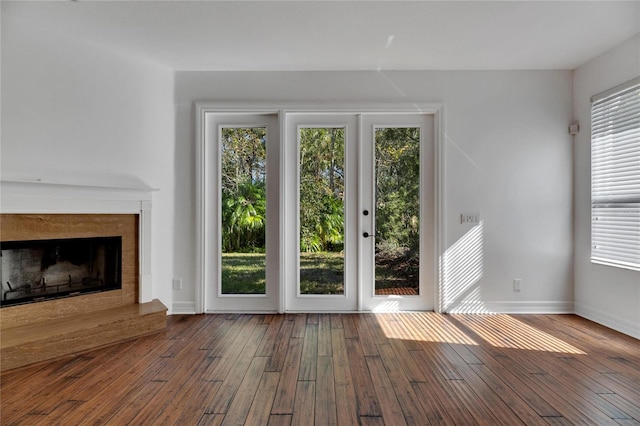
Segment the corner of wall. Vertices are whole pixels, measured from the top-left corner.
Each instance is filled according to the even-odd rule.
[[[614,314],[589,306],[582,304],[575,304],[575,314],[594,322],[635,338],[640,340],[640,321],[635,321],[624,318],[618,315]]]

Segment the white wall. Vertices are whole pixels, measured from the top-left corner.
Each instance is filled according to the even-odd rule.
[[[173,172],[174,123],[172,71],[97,46],[32,27],[28,22],[16,22],[8,12],[2,15],[2,110],[1,157],[2,175],[50,179],[70,179],[80,182],[96,182],[120,184],[142,182],[160,190],[154,193],[152,220],[153,245],[152,254],[153,296],[171,308],[171,278],[173,274],[173,215],[174,203]]]
[[[195,271],[195,198],[194,101],[273,102],[365,103],[370,102],[442,102],[445,107],[446,158],[445,247],[447,251],[447,310],[518,312],[571,312],[573,308],[572,236],[572,144],[566,129],[572,117],[572,73],[568,71],[499,72],[179,72],[175,73],[176,131],[176,203],[184,208],[175,211],[175,275],[184,278],[185,289],[174,292],[174,309],[185,312],[193,308]],[[459,217],[462,212],[482,214],[482,228],[459,224]],[[523,292],[512,292],[513,278],[523,278]],[[470,252],[469,247],[480,247]]]
[[[574,114],[581,127],[579,134],[575,136],[574,148],[575,164],[574,183],[575,217],[575,309],[577,314],[640,339],[640,272],[598,265],[590,263],[590,163],[590,97],[634,78],[640,76],[640,35],[635,37],[575,70],[574,77]]]
[[[504,72],[270,72],[255,73],[175,72],[88,43],[31,28],[28,22],[15,22],[5,13],[2,18],[2,174],[41,177],[66,177],[91,180],[139,180],[160,190],[154,195],[152,272],[154,280],[153,295],[178,312],[193,308],[195,275],[195,204],[194,101],[341,102],[441,102],[445,105],[446,189],[444,234],[447,263],[447,310],[550,312],[572,310],[572,148],[566,128],[572,117],[572,73],[567,71]],[[461,212],[481,213],[482,228],[458,224]],[[184,290],[171,291],[171,277],[184,278]],[[525,280],[522,293],[512,292],[513,277]],[[480,245],[478,252],[468,253],[469,240]]]

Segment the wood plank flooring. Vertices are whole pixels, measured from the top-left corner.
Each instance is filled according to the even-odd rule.
[[[211,315],[169,317],[167,331],[76,356],[4,373],[0,383],[0,421],[2,425],[155,425],[435,425],[516,424],[537,425],[640,425],[640,341],[572,315],[442,315],[433,313],[373,314]]]

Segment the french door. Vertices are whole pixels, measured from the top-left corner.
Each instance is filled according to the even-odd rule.
[[[360,285],[361,301],[360,310],[371,311],[425,310],[434,308],[434,170],[433,115],[361,115],[360,182]]]
[[[278,310],[280,290],[279,281],[279,157],[280,137],[277,114],[206,114],[204,126],[204,142],[200,158],[204,163],[202,167],[203,183],[201,188],[203,204],[204,242],[203,247],[205,312],[273,312]]]
[[[429,115],[334,115],[292,114],[287,116],[284,163],[285,170],[284,205],[286,220],[284,240],[287,244],[284,255],[285,309],[291,311],[361,311],[418,310],[433,309],[434,300],[433,271],[434,206],[433,139],[433,117]]]
[[[334,115],[290,114],[286,118],[284,169],[284,204],[286,223],[284,229],[285,253],[283,257],[285,270],[284,277],[285,311],[358,311],[358,254],[359,238],[356,224],[358,219],[358,120],[356,115]]]
[[[205,312],[324,312],[426,310],[434,308],[434,131],[433,114],[374,114],[278,112],[264,114],[212,113],[203,115],[202,140],[198,153],[200,184],[202,243],[203,296]]]

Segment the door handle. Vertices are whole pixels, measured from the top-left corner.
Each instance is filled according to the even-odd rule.
[[[369,234],[368,232],[363,232],[363,237],[365,238],[374,237],[377,235],[373,234]]]

